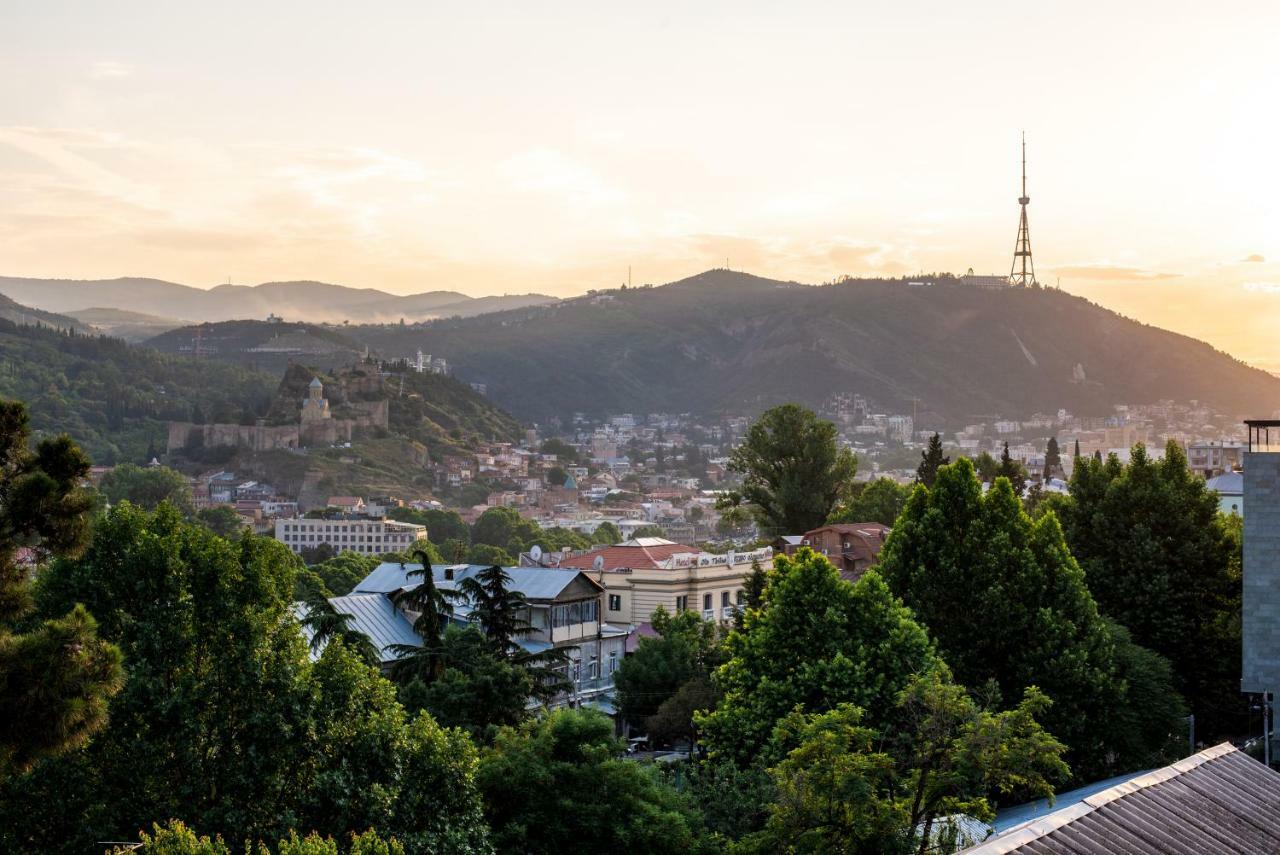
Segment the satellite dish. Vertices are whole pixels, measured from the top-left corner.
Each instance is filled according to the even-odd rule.
[[[594,559],[592,564],[593,568],[598,571],[603,570],[605,561],[603,555],[597,555]]]
[[[540,545],[535,544],[530,548],[529,553],[531,559],[535,562],[540,562],[544,551]]]

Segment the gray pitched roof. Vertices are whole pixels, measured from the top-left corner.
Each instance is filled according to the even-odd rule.
[[[504,568],[512,580],[512,589],[521,593],[530,601],[554,599],[580,576],[596,588],[600,586],[579,570],[554,568],[522,567]],[[386,594],[419,584],[416,577],[410,577],[409,572],[422,569],[420,564],[400,564],[396,562],[387,562],[380,565],[355,587],[355,592]],[[432,565],[434,579],[438,587],[446,590],[454,588],[459,581],[486,569],[490,565]],[[454,571],[454,581],[445,579],[446,571],[450,566]]]
[[[1073,853],[1077,855],[1124,853],[1165,853],[1181,855],[1215,852],[1280,852],[1280,775],[1225,742],[1164,768],[1135,777],[1039,819],[1033,820],[965,851],[977,855]]]
[[[378,593],[367,593],[331,598],[330,602],[338,612],[352,617],[349,627],[366,635],[382,654],[382,662],[393,661],[401,657],[388,649],[391,645],[401,644],[421,646],[421,639],[414,631],[411,623],[405,615],[397,609],[388,597]],[[299,603],[294,606],[295,615],[300,619],[305,616],[306,605]],[[301,630],[309,645],[312,634],[305,625]],[[323,652],[323,648],[312,652],[312,658],[316,659]]]

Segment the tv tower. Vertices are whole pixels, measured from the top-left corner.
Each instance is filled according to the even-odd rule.
[[[1026,287],[1036,285],[1029,231],[1027,208],[1030,200],[1026,190],[1026,174],[1025,131],[1022,135],[1022,193],[1018,200],[1021,208],[1021,213],[1009,279],[1010,284]]]

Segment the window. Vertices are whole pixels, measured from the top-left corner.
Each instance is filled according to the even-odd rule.
[[[615,612],[621,611],[621,596],[616,594],[610,594],[608,598],[608,611]]]
[[[730,594],[727,590],[721,593],[721,603],[722,607],[726,607],[730,606]]]
[[[676,597],[676,611],[680,612],[688,610],[688,595],[680,595]]]
[[[705,593],[703,600],[703,610],[711,610],[713,607],[713,599],[711,593]]]
[[[588,679],[594,680],[599,678],[599,662],[598,657],[594,655],[590,657],[588,672]]]
[[[740,589],[736,593],[736,600],[739,605],[744,604],[745,600],[745,594],[744,590]]]
[[[612,651],[609,655],[608,674],[612,675],[616,671],[617,665],[617,655],[616,651]]]

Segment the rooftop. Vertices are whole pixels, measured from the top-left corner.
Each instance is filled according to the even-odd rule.
[[[1042,817],[1031,820],[964,851],[973,855],[1004,855],[1008,853],[1070,853],[1107,855],[1114,852],[1189,855],[1210,852],[1280,852],[1280,775],[1225,742],[1161,769],[1133,777]]]
[[[675,543],[664,538],[646,537],[625,541],[616,545],[604,547],[564,559],[559,566],[563,568],[594,569],[597,558],[603,558],[602,570],[637,569],[659,569],[667,567],[673,557],[679,555],[697,555],[703,553],[699,548]]]

